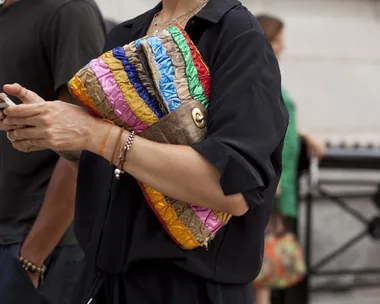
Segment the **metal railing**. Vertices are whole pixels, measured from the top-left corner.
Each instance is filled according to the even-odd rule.
[[[359,191],[355,192],[355,186],[375,186],[377,190],[380,180],[356,178],[361,174],[353,174],[354,178],[347,178],[343,179],[328,177],[321,177],[320,170],[327,169],[339,170],[344,169],[348,169],[352,171],[361,170],[376,171],[380,173],[380,149],[372,147],[366,148],[362,148],[358,147],[354,148],[330,147],[327,152],[325,157],[319,164],[316,159],[312,159],[310,163],[308,186],[308,190],[305,199],[305,215],[306,219],[305,236],[305,258],[309,271],[307,282],[308,290],[305,304],[309,304],[310,292],[320,290],[350,289],[373,286],[380,286],[380,282],[374,282],[370,281],[343,286],[325,286],[312,289],[310,279],[314,277],[337,277],[345,275],[355,275],[359,276],[380,275],[380,264],[370,268],[344,268],[336,270],[323,270],[324,266],[337,259],[350,248],[369,235],[375,241],[380,241],[380,203],[377,201],[378,213],[369,219],[348,204],[347,199],[377,199],[380,195],[377,196],[372,192]],[[314,203],[321,198],[327,200],[360,223],[363,227],[361,231],[353,236],[338,247],[317,261],[313,263],[313,243],[312,245],[314,222],[313,224]],[[350,192],[345,194],[344,192],[337,195],[327,188],[332,185],[337,186],[350,186]]]

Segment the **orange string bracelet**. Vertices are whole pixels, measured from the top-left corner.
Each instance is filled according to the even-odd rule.
[[[104,136],[100,147],[99,153],[102,157],[103,156],[106,143],[109,135],[111,131],[115,124],[111,121],[106,119],[102,119],[105,121],[111,124],[111,125]]]

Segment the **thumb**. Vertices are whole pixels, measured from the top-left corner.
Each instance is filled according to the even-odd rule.
[[[25,104],[31,104],[45,102],[45,100],[35,93],[27,89],[16,83],[14,84],[8,85],[4,85],[3,89],[6,94],[16,97],[20,100]]]

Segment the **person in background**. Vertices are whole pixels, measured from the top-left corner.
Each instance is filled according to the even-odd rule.
[[[64,303],[68,289],[72,288],[70,281],[74,275],[75,266],[82,260],[83,254],[72,231],[71,224],[73,220],[76,185],[76,173],[68,163],[54,152],[50,150],[25,154],[14,149],[7,137],[7,131],[14,128],[3,124],[4,115],[1,110],[0,115],[0,220],[0,302],[5,304],[30,303],[28,295],[37,294],[35,287],[49,297],[52,303]],[[7,83],[18,82],[34,90],[46,99],[51,100],[58,98],[63,101],[72,102],[66,84],[73,74],[90,60],[100,54],[105,38],[105,29],[101,13],[93,0],[6,0],[0,2],[0,68],[0,87]],[[42,265],[46,265],[45,279],[40,287],[41,277],[34,274]],[[29,263],[33,264],[26,270],[21,267]],[[14,103],[20,103],[19,99],[13,98]],[[63,111],[59,116],[66,116]]]
[[[283,169],[277,195],[278,195],[276,202],[279,203],[275,207],[283,217],[287,229],[297,234],[298,200],[298,189],[297,184],[298,164],[300,153],[301,140],[305,143],[309,157],[314,156],[321,158],[324,153],[324,146],[308,134],[299,134],[297,120],[296,106],[290,96],[284,88],[282,88],[282,95],[289,114],[289,124],[285,138],[282,156],[283,162]],[[284,22],[274,16],[266,15],[260,15],[256,17],[264,30],[267,37],[271,44],[277,58],[280,59],[284,49]],[[271,292],[269,289],[261,289],[256,291],[256,296],[257,304],[270,304]],[[288,303],[295,304],[295,298]]]

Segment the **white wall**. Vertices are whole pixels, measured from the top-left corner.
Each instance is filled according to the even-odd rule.
[[[370,0],[242,0],[254,13],[269,12],[278,15],[285,20],[287,28],[286,37],[287,50],[281,63],[283,73],[284,85],[297,102],[301,127],[326,138],[337,134],[362,139],[372,136],[380,145],[380,18],[380,6],[377,1]],[[159,1],[155,0],[97,0],[105,15],[120,21],[130,18],[154,6]]]
[[[380,32],[379,5],[374,1],[360,0],[321,0],[317,1],[305,0],[268,1],[260,1],[258,9],[278,14],[283,17],[287,25],[287,48],[286,53],[281,63],[283,71],[284,84],[298,103],[300,124],[304,127],[327,137],[337,133],[360,139],[364,137],[375,137],[379,144],[380,121],[379,117],[380,109]]]

